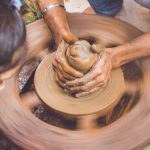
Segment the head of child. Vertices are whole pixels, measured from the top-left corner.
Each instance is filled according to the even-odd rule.
[[[22,19],[18,10],[14,7],[10,5],[10,0],[1,0],[0,3],[0,82],[2,82],[12,76],[16,70],[16,66],[24,59],[26,52],[24,44],[25,45],[26,32],[24,23]]]

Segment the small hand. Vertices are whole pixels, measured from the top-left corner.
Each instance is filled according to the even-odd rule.
[[[104,51],[98,54],[98,59],[96,63],[91,70],[91,71],[84,76],[80,78],[76,79],[72,81],[67,81],[65,85],[64,84],[64,88],[69,89],[67,90],[76,95],[74,96],[76,97],[80,97],[88,95],[95,92],[99,90],[106,85],[109,79],[111,70],[112,68],[111,58],[110,58],[109,54]]]
[[[70,44],[68,44],[64,41],[62,41],[59,46],[55,55],[53,62],[54,69],[56,73],[57,78],[56,79],[57,83],[61,86],[64,87],[64,83],[66,83],[68,81],[73,80],[75,79],[83,76],[83,73],[80,72],[71,67],[68,63],[66,59],[66,52],[69,45]],[[94,53],[98,53],[104,49],[105,48],[98,44],[94,44],[91,47],[91,49]]]
[[[64,83],[69,80],[74,80],[76,78],[82,77],[83,75],[82,73],[76,70],[69,65],[66,59],[66,56],[65,56],[67,48],[68,48],[69,44],[68,44],[64,41],[62,41],[59,45],[59,46],[54,57],[53,62],[53,66],[56,73],[56,75],[58,79],[58,83],[62,85],[60,86],[64,85],[61,83]]]

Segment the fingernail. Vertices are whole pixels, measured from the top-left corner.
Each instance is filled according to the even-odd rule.
[[[80,78],[84,76],[84,74],[82,73],[77,73],[78,78]]]
[[[58,56],[55,56],[54,59],[56,62],[59,62]]]

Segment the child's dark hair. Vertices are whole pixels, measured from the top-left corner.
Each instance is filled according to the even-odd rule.
[[[21,56],[16,60],[14,62],[13,57],[17,49],[17,51],[22,50],[18,49],[23,46],[25,41],[26,36],[26,32],[24,23],[17,9],[12,6],[10,6],[10,0],[0,0],[0,73],[12,68],[13,67],[22,59]]]

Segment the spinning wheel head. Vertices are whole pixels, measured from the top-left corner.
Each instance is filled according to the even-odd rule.
[[[36,70],[35,79],[35,87],[38,94],[43,101],[52,108],[58,111],[72,115],[90,114],[88,115],[74,117],[72,118],[77,118],[77,128],[82,131],[73,132],[69,130],[58,128],[41,121],[31,114],[31,112],[27,111],[20,102],[25,101],[19,97],[19,90],[16,92],[16,79],[18,75],[16,74],[4,84],[7,86],[1,92],[1,99],[0,103],[1,107],[0,112],[0,119],[2,123],[0,125],[1,129],[18,145],[24,148],[33,150],[38,149],[70,149],[74,150],[79,149],[90,149],[94,150],[101,149],[105,150],[110,149],[116,150],[125,149],[133,149],[140,145],[144,144],[149,141],[150,137],[148,131],[150,122],[149,117],[150,113],[149,100],[150,95],[149,92],[149,80],[150,74],[149,59],[140,60],[139,65],[145,72],[143,78],[144,84],[142,88],[144,92],[137,106],[126,115],[120,119],[103,129],[100,125],[96,128],[97,124],[97,120],[100,116],[95,117],[95,114],[91,114],[89,113],[99,112],[97,113],[102,114],[116,104],[124,89],[124,80],[122,71],[119,69],[112,71],[112,75],[107,87],[96,93],[87,97],[80,99],[76,99],[65,94],[61,88],[57,86],[54,80],[55,76],[51,65],[53,56],[53,54],[50,54],[44,59]],[[105,45],[120,45],[142,34],[140,31],[126,23],[108,17],[78,14],[69,14],[68,18],[71,31],[79,37],[88,37],[88,35],[92,35],[101,41]],[[30,52],[29,51],[28,59],[33,57],[37,51],[41,52],[42,49],[48,47],[50,34],[46,24],[41,20],[28,26],[28,37],[27,39]],[[89,128],[85,126],[89,124]],[[29,100],[31,100],[30,96]]]
[[[41,99],[50,107],[58,111],[66,114],[75,115],[84,115],[88,114],[97,113],[102,115],[113,108],[117,102],[118,102],[124,91],[125,86],[123,74],[120,68],[112,71],[111,76],[111,78],[107,86],[99,91],[89,96],[83,97],[78,99],[68,95],[59,87],[55,81],[55,74],[53,70],[52,62],[54,54],[49,54],[41,63],[37,69],[35,74],[35,78],[34,81],[36,90]]]

